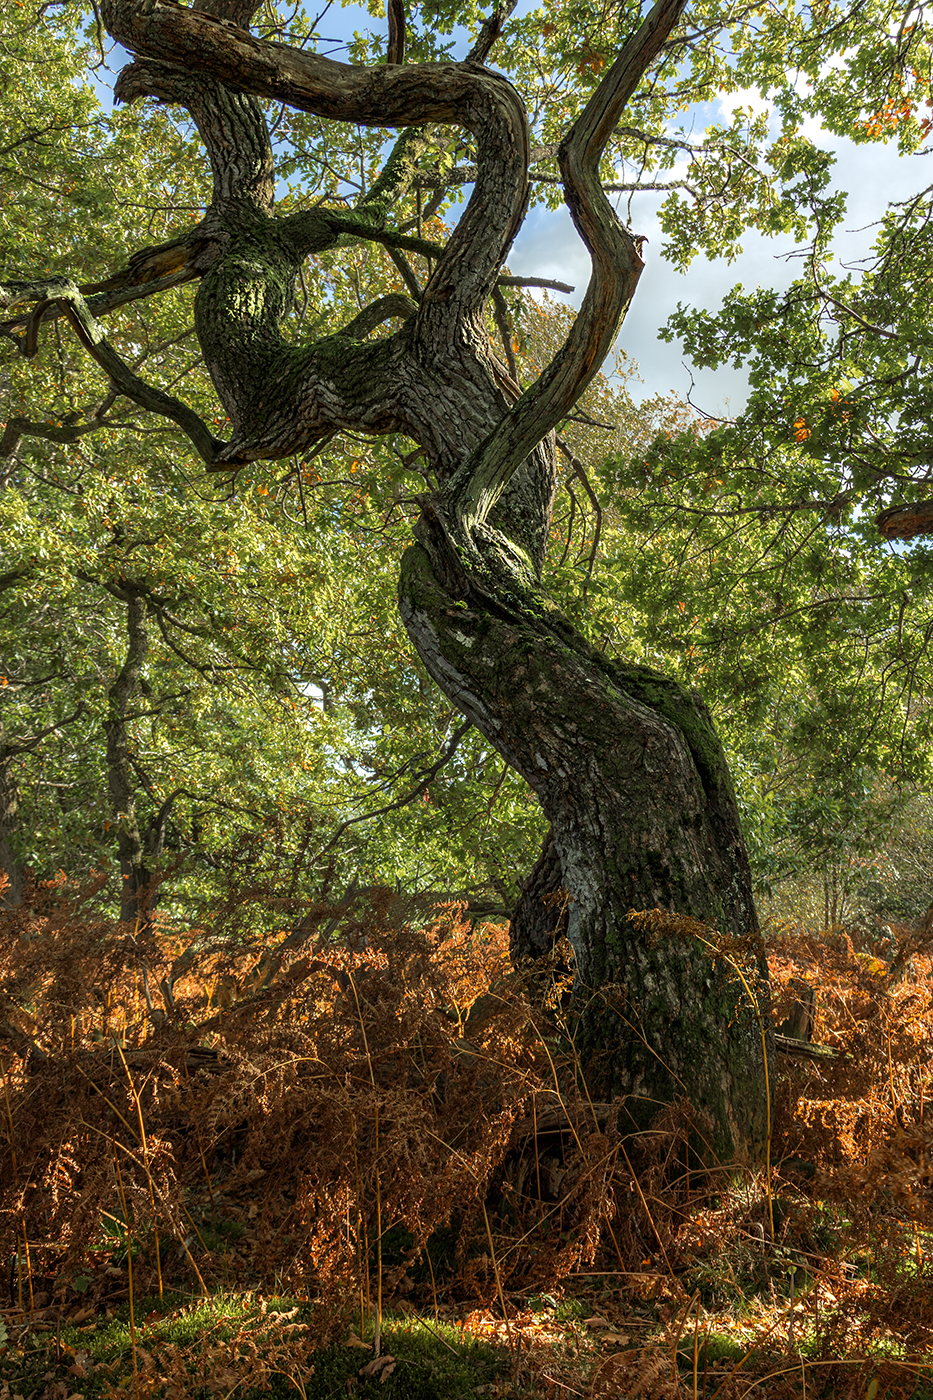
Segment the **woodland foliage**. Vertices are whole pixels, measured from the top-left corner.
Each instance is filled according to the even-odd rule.
[[[55,1318],[60,1328],[129,1308],[139,1330],[135,1374],[127,1352],[78,1349],[89,1394],[106,1380],[113,1394],[194,1394],[212,1364],[243,1394],[277,1369],[299,1376],[314,1363],[313,1352],[398,1311],[470,1318],[473,1335],[523,1342],[512,1393],[559,1394],[569,1381],[593,1398],[633,1385],[650,1400],[699,1394],[797,1396],[802,1368],[811,1394],[862,1396],[874,1376],[889,1396],[923,1395],[922,1359],[931,1344],[928,1065],[931,1051],[930,952],[923,928],[899,931],[899,959],[858,934],[826,940],[787,927],[768,941],[777,1021],[792,1013],[807,986],[817,997],[812,1053],[780,1056],[768,1173],[699,1172],[684,1150],[690,1112],[674,1111],[646,1139],[619,1138],[610,1105],[592,1101],[556,1015],[534,1015],[510,966],[504,929],[469,930],[454,907],[422,925],[392,923],[384,900],[343,919],[339,946],[311,935],[302,946],[229,936],[230,908],[209,927],[155,929],[128,949],[126,927],[87,916],[95,892],[60,884],[32,900],[41,912],[5,914],[0,991],[8,1015],[0,1210],[4,1255],[13,1257],[10,1340]],[[313,1299],[298,1315],[281,1303],[233,1326],[233,1342],[160,1340],[159,1317],[205,1295]],[[574,1345],[557,1318],[578,1318]]]
[[[839,884],[929,778],[927,563],[922,537],[898,554],[874,530],[874,515],[893,500],[923,493],[927,194],[885,214],[869,266],[837,283],[827,266],[843,201],[828,185],[830,160],[798,127],[818,111],[830,130],[916,149],[927,135],[927,49],[922,27],[895,29],[890,48],[872,50],[868,35],[886,33],[883,8],[848,15],[818,44],[801,17],[772,8],[739,20],[731,58],[698,37],[669,93],[656,86],[608,146],[603,174],[611,190],[628,162],[642,169],[625,195],[664,185],[665,255],[683,266],[698,249],[728,254],[742,217],[759,227],[813,235],[804,277],[787,296],[736,294],[722,312],[684,312],[671,323],[699,364],[750,358],[753,395],[737,422],[708,429],[686,405],[660,400],[637,408],[625,383],[598,378],[561,429],[560,494],[548,552],[548,582],[574,624],[607,653],[656,666],[704,689],[727,747],[759,890],[779,889],[805,867]],[[535,798],[473,728],[458,737],[458,719],[414,658],[395,617],[394,578],[425,483],[410,443],[340,439],[283,470],[258,463],[226,485],[201,477],[177,431],[118,396],[60,327],[28,363],[8,345],[3,463],[1,838],[10,875],[113,869],[101,897],[119,898],[120,831],[131,805],[144,870],[187,856],[198,876],[173,885],[174,900],[205,898],[234,871],[287,865],[309,897],[368,884],[468,897],[480,911],[509,912],[544,829]],[[160,104],[101,105],[101,35],[69,7],[51,7],[36,26],[28,6],[3,7],[7,94],[28,69],[28,101],[1,103],[6,159],[1,237],[10,276],[70,272],[98,281],[136,250],[141,225],[154,243],[200,215],[210,186],[203,150],[177,108]],[[535,100],[534,197],[558,200],[549,142],[599,80],[621,18],[581,14],[511,19],[496,54]],[[182,287],[111,311],[108,335],[140,373],[177,386],[217,430],[223,425],[191,333],[189,291]],[[382,155],[377,129],[348,144],[340,126],[285,108],[277,130],[282,212],[373,177]],[[291,324],[296,334],[404,284],[397,256],[360,244],[311,258]],[[504,286],[487,324],[525,384],[558,352],[574,317],[550,294]],[[660,137],[679,105],[712,90],[728,96],[755,82],[775,93],[783,135],[740,108],[701,142]],[[138,693],[124,701],[127,767],[117,793],[106,745],[116,678],[127,658],[128,567],[147,605],[149,639]],[[437,183],[411,199],[408,223],[441,246],[470,154],[454,132],[438,133]],[[407,32],[411,60],[438,56],[454,23],[479,24],[479,11],[434,9]],[[354,62],[373,62],[386,41],[378,24],[350,42]],[[890,871],[883,890],[862,890],[861,907],[893,908],[899,899]],[[781,87],[791,56],[811,86]],[[418,277],[431,262],[411,253]],[[922,892],[902,909],[921,913]]]
[[[748,364],[751,397],[734,422],[711,423],[671,397],[636,406],[633,364],[594,379],[555,425],[557,497],[542,554],[549,600],[607,660],[650,666],[701,691],[717,714],[764,912],[776,1025],[815,1002],[814,1047],[784,1046],[776,1062],[767,1170],[692,1161],[703,1115],[678,1102],[647,1133],[623,1140],[612,1103],[595,1099],[568,1037],[561,986],[535,1011],[508,962],[505,924],[547,826],[533,791],[431,682],[396,621],[397,567],[434,480],[419,446],[404,434],[337,433],[283,459],[210,474],[177,424],[123,395],[59,317],[32,323],[11,302],[0,366],[0,853],[14,896],[0,916],[0,1037],[4,1082],[0,1152],[0,1256],[12,1264],[0,1346],[19,1363],[36,1338],[129,1308],[130,1356],[39,1350],[29,1395],[218,1393],[308,1376],[321,1347],[366,1332],[374,1369],[353,1383],[391,1393],[377,1338],[387,1309],[448,1315],[513,1349],[500,1393],[733,1397],[916,1397],[930,1394],[929,1000],[930,554],[928,546],[930,190],[884,212],[862,268],[839,272],[831,249],[845,206],[814,128],[920,152],[930,134],[930,53],[923,5],[723,7],[698,0],[605,145],[599,173],[634,231],[640,193],[662,194],[663,256],[682,269],[699,253],[730,257],[746,229],[794,234],[806,255],[788,293],[736,291],[722,310],[682,309],[669,324],[698,365]],[[191,122],[172,102],[100,103],[109,38],[73,5],[0,4],[0,249],[10,298],[38,278],[79,277],[89,299],[140,251],[197,227],[211,202],[211,171]],[[346,236],[305,260],[282,333],[304,347],[387,297],[422,297],[477,174],[475,146],[459,127],[436,126],[393,216],[408,248]],[[597,90],[640,16],[633,7],[569,4],[502,18],[494,61],[527,100],[532,201],[563,204],[556,146]],[[275,141],[278,213],[340,216],[377,187],[392,133],[264,102]],[[96,305],[112,347],[136,375],[177,394],[218,442],[230,432],[192,327],[192,287],[180,280],[151,296]],[[490,355],[522,390],[563,352],[575,314],[503,269],[482,319]],[[256,1313],[179,1345],[138,1313],[136,1300],[175,1299],[179,1313],[226,1291],[256,1301]],[[408,18],[407,61],[448,64],[451,46],[485,33],[479,8],[433,3]],[[326,21],[268,11],[261,38],[321,52]],[[373,4],[373,25],[348,43],[355,65],[399,58],[398,5],[389,32]],[[298,1312],[266,1306],[286,1290]]]

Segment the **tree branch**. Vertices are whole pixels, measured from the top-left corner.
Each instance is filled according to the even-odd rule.
[[[507,275],[500,275],[496,280],[496,286],[534,287],[556,291],[566,294],[570,294],[575,290],[573,286],[554,279]]]
[[[500,290],[496,287],[493,293],[493,312],[503,348],[509,373],[520,393],[520,378],[512,343],[512,332],[508,321],[507,304]]]
[[[0,753],[4,758],[32,751],[43,739],[73,723],[85,712],[85,706],[82,701],[73,713],[67,718],[48,726],[35,735],[7,744],[0,745]]]
[[[364,339],[377,327],[392,318],[408,319],[417,309],[417,303],[403,293],[397,292],[382,296],[363,310],[338,333],[357,339]]]
[[[406,20],[403,0],[388,0],[388,38],[386,63],[390,65],[399,65],[404,62],[406,31]]]
[[[35,301],[36,305],[27,325],[21,348],[26,358],[36,354],[39,325],[47,308],[54,304],[59,305],[86,350],[105,371],[116,389],[137,404],[174,422],[184,431],[205,462],[211,463],[223,443],[214,437],[197,414],[177,399],[146,383],[133,372],[104,337],[83,296],[75,284],[68,278],[53,278],[43,282],[12,284],[0,288],[0,305],[7,306],[23,301]]]
[[[84,435],[104,428],[118,426],[109,420],[95,415],[92,419],[82,424],[72,423],[56,424],[39,422],[20,417],[12,417],[7,421],[0,442],[0,460],[10,457],[19,444],[22,436],[31,436],[58,443],[71,443],[77,441]],[[20,341],[11,336],[19,349]]]
[[[343,834],[351,826],[399,810],[408,805],[426,792],[435,778],[451,759],[464,736],[473,727],[471,719],[467,721],[456,729],[434,764],[424,771],[421,781],[401,798],[374,810],[346,819],[338,828],[319,854],[319,858],[332,849]]]
[[[145,298],[180,285],[202,275],[213,259],[212,242],[206,235],[197,238],[188,235],[163,247],[145,249],[131,259],[129,266],[102,283],[80,284],[81,295],[92,294],[87,301],[88,311],[96,317],[132,301]],[[31,318],[24,315],[0,324],[0,332],[19,344],[12,332],[25,329]],[[59,303],[51,303],[43,312],[39,323],[45,325],[65,314]],[[176,270],[163,275],[157,275],[157,270],[170,260],[177,265]]]
[[[885,540],[910,539],[918,535],[933,533],[933,501],[926,501],[913,504],[891,507],[880,513],[875,520],[880,534]]]
[[[523,105],[513,86],[497,74],[470,64],[440,64],[355,66],[258,39],[242,31],[212,23],[196,11],[175,5],[157,5],[149,14],[134,0],[102,0],[102,12],[110,34],[134,52],[217,77],[225,84],[328,118],[374,126],[409,127],[438,122],[468,128],[477,140],[478,178],[470,201],[431,277],[417,320],[424,333],[481,310],[523,217],[527,196],[528,132]]]
[[[445,497],[466,536],[488,516],[508,481],[536,446],[563,418],[604,362],[643,268],[634,238],[622,227],[599,181],[599,161],[626,104],[681,16],[687,0],[659,0],[623,49],[562,142],[558,155],[569,209],[592,258],[592,273],[585,299],[564,346],[533,386],[527,390],[453,481]]]
[[[274,163],[268,128],[260,103],[248,93],[232,91],[218,78],[203,74],[192,74],[177,66],[150,58],[136,60],[121,71],[114,86],[115,102],[130,104],[142,97],[155,97],[158,101],[183,105],[191,115],[209,155],[213,177],[213,203],[220,203],[229,199],[248,200],[267,213],[271,212],[274,201]]]
[[[517,0],[507,0],[502,6],[497,6],[481,27],[473,47],[468,54],[465,61],[474,64],[485,64],[493,46],[501,35],[505,21],[514,11]]]

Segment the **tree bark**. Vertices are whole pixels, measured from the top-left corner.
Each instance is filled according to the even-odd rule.
[[[445,547],[425,534],[428,544],[411,548],[403,562],[399,604],[409,633],[434,679],[535,791],[551,824],[550,843],[513,922],[513,957],[534,959],[549,951],[541,928],[558,927],[561,901],[546,902],[545,894],[566,890],[566,931],[575,955],[574,1036],[592,1093],[623,1095],[625,1115],[632,1128],[644,1128],[663,1105],[682,1098],[698,1112],[709,1156],[724,1163],[759,1154],[767,1138],[768,1106],[764,1090],[764,1040],[753,997],[766,1017],[765,971],[738,812],[722,750],[704,702],[678,684],[652,671],[610,661],[588,645],[559,615],[534,606],[533,596],[490,599],[468,579],[455,586]],[[632,917],[655,909],[690,918]],[[728,957],[740,962],[752,996],[740,982]]]
[[[7,875],[8,883],[0,896],[0,908],[11,909],[21,904],[23,895],[25,868],[17,857],[14,846],[19,802],[18,786],[13,769],[13,757],[2,744],[2,730],[0,730],[0,870]]]

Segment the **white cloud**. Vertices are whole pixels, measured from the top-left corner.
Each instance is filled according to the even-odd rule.
[[[770,239],[753,232],[742,238],[743,254],[732,264],[698,257],[685,275],[678,274],[659,254],[663,240],[656,214],[665,195],[638,195],[632,205],[632,228],[648,237],[645,268],[618,343],[639,365],[644,384],[631,386],[637,398],[675,391],[686,396],[691,380],[681,345],[660,343],[656,334],[679,303],[716,310],[735,285],[785,288],[799,273],[799,263],[786,255],[794,251],[794,241],[787,237]],[[906,199],[925,187],[933,177],[933,163],[920,156],[899,158],[893,146],[856,144],[818,130],[814,138],[837,155],[833,185],[848,192],[847,212],[834,243],[838,260],[849,262],[868,256],[877,233],[873,228],[890,202]],[[553,277],[576,285],[571,301],[579,306],[589,278],[590,259],[565,210],[555,213],[537,209],[530,214],[508,261],[515,274]],[[710,414],[723,415],[739,411],[748,392],[745,371],[729,369],[696,372],[692,400]],[[625,195],[619,205],[620,216],[626,220]]]
[[[729,126],[736,111],[757,116],[763,113],[771,114],[774,110],[774,104],[769,98],[764,98],[757,89],[740,89],[722,95],[714,104],[719,110],[721,121]]]

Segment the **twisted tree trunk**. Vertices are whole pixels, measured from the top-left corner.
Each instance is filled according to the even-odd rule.
[[[533,386],[521,394],[485,335],[484,312],[527,205],[529,144],[525,109],[514,87],[483,64],[501,20],[493,14],[466,63],[405,65],[397,5],[389,65],[363,69],[259,40],[248,32],[252,0],[199,0],[198,7],[102,0],[101,12],[111,35],[138,55],[116,85],[124,101],[148,95],[186,105],[210,154],[215,194],[203,221],[173,242],[138,254],[122,274],[83,291],[70,282],[21,284],[3,290],[4,303],[38,302],[26,326],[25,347],[30,354],[41,318],[62,313],[123,394],[182,427],[211,470],[233,471],[246,462],[304,452],[336,432],[403,433],[421,447],[435,480],[400,580],[400,610],[418,653],[439,686],[536,791],[553,828],[549,852],[537,874],[566,890],[567,929],[576,957],[575,1024],[579,1049],[595,1085],[623,1094],[631,1123],[641,1125],[674,1097],[684,1097],[704,1117],[710,1157],[758,1156],[767,1138],[764,1042],[751,1005],[761,964],[747,861],[723,754],[703,701],[658,674],[609,661],[593,650],[558,613],[540,583],[556,479],[553,431],[600,369],[644,265],[635,239],[621,226],[599,183],[598,162],[627,102],[677,23],[686,0],[659,0],[611,65],[559,149],[566,202],[592,257],[591,284],[564,346]],[[382,298],[341,329],[311,344],[289,344],[280,332],[302,261],[347,237],[424,250],[424,245],[387,227],[393,206],[410,192],[434,122],[467,128],[476,148],[473,196],[422,290]],[[275,216],[272,147],[258,98],[273,99],[329,119],[403,129],[378,181],[354,208],[318,206],[280,219]],[[140,380],[108,344],[95,317],[124,299],[200,276],[194,317],[203,355],[232,426],[231,440],[220,444],[190,408]],[[518,955],[541,946],[540,892],[530,892],[514,923]],[[671,917],[631,918],[632,911],[666,910]],[[402,322],[393,333],[370,338],[389,319]],[[727,957],[711,945],[732,938]]]
[[[594,650],[565,621],[513,596],[493,599],[462,573],[426,531],[424,544],[405,556],[400,587],[401,613],[419,653],[438,684],[533,787],[552,826],[547,846],[513,921],[512,952],[519,965],[547,954],[564,909],[576,969],[571,1021],[592,1092],[623,1095],[625,1116],[632,1127],[645,1127],[663,1105],[682,1098],[697,1111],[710,1157],[727,1162],[762,1149],[768,1130],[761,1014],[767,1015],[765,977],[747,859],[729,774],[709,713],[701,699],[658,673],[613,662]],[[691,918],[632,917],[655,909]],[[744,964],[745,986],[732,962]]]

